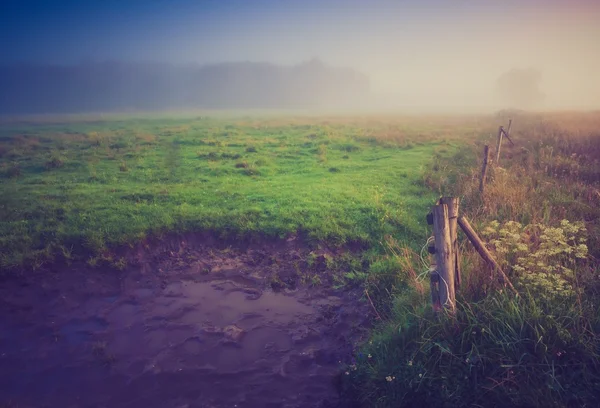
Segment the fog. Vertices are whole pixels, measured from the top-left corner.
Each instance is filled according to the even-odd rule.
[[[292,66],[281,66],[265,63],[225,63],[210,65],[178,65],[162,63],[129,63],[119,62],[89,63],[66,66],[36,65],[25,64],[0,68],[0,111],[6,114],[39,113],[58,113],[190,109],[360,109],[368,107],[370,95],[368,77],[351,69],[330,67],[315,59],[310,61]]]
[[[413,111],[483,112],[506,108],[544,110],[600,108],[600,2],[581,0],[564,1],[516,0],[475,2],[462,0],[289,1],[259,0],[255,2],[183,1],[103,2],[101,6],[70,1],[58,2],[53,7],[43,8],[40,2],[9,0],[0,11],[4,24],[0,30],[0,113],[36,113],[196,108],[259,108],[362,109],[372,111]],[[36,5],[33,13],[25,10]]]

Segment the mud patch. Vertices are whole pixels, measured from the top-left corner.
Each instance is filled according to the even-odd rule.
[[[330,274],[319,259],[321,255],[286,240],[284,244],[225,248],[200,242],[169,245],[158,251],[137,254],[138,265],[123,273],[78,267],[33,278],[23,286],[23,278],[4,281],[1,289],[0,354],[0,403],[12,403],[18,406],[81,407],[337,407],[338,395],[334,382],[342,364],[349,361],[354,346],[368,328],[369,310],[358,291],[332,289]],[[322,284],[314,287],[305,276],[318,276]]]
[[[88,340],[96,333],[105,329],[107,326],[106,322],[102,319],[96,318],[82,321],[75,319],[64,325],[60,329],[60,333],[67,342],[72,345],[80,345]]]

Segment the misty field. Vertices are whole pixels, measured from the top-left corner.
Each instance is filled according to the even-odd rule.
[[[327,117],[215,114],[210,116],[168,115],[50,118],[5,121],[0,127],[0,268],[5,284],[0,295],[15,322],[0,328],[18,340],[8,354],[17,357],[21,342],[39,338],[58,350],[51,368],[58,378],[109,378],[124,373],[143,387],[147,406],[157,406],[187,393],[205,404],[205,395],[243,407],[293,401],[300,407],[332,400],[341,407],[462,406],[558,407],[591,406],[600,398],[600,293],[598,259],[600,252],[600,113],[527,114],[519,111],[483,116],[335,116]],[[459,236],[463,280],[458,290],[456,315],[433,314],[429,290],[426,213],[441,195],[461,197],[461,209],[514,284],[519,297],[504,288],[464,237]],[[514,146],[504,145],[500,161],[490,166],[485,196],[478,189],[483,144],[495,150],[495,133],[511,117]],[[85,401],[119,407],[133,388],[105,380],[97,383],[113,393],[92,388]],[[15,357],[0,367],[17,389],[35,366]],[[64,405],[79,392],[75,387],[64,394],[41,391],[36,396]],[[159,365],[154,356],[161,355],[161,370],[132,374],[133,358]],[[145,253],[146,267],[128,263],[127,249]],[[165,340],[179,329],[186,335],[179,340],[183,351]],[[232,308],[238,311],[235,323],[214,316]],[[287,321],[274,326],[270,311],[280,308]],[[201,330],[203,342],[188,343],[199,336],[197,325],[208,318],[213,326]],[[77,362],[74,372],[61,372],[64,357]],[[232,385],[218,377],[228,369],[235,369]],[[257,327],[243,326],[248,312],[260,322]],[[11,360],[27,374],[13,378]],[[64,326],[43,330],[62,315]],[[240,358],[257,369],[246,373]],[[253,394],[244,394],[248,384],[257,385]],[[159,377],[169,386],[151,387]],[[276,384],[279,394],[268,393],[269,385]],[[193,359],[218,356],[209,363]],[[165,337],[158,341],[151,335],[159,331]],[[174,303],[178,313],[166,314]],[[228,361],[223,350],[236,356]]]
[[[6,124],[0,130],[0,167],[3,189],[1,208],[0,245],[2,270],[26,266],[36,268],[49,261],[86,255],[91,263],[113,246],[141,241],[146,237],[173,231],[213,231],[231,237],[258,234],[283,237],[297,231],[306,234],[309,239],[341,245],[350,242],[374,246],[386,234],[398,234],[406,239],[422,233],[423,213],[434,196],[419,183],[425,166],[436,155],[448,155],[456,149],[456,136],[442,126],[424,123],[372,121],[289,119],[272,118],[263,120],[218,118],[158,119],[147,118],[98,121],[81,119],[72,123]],[[468,126],[461,132],[474,134]]]

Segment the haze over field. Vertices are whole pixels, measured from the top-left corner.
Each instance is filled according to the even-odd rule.
[[[0,407],[63,407],[160,408],[168,407],[491,408],[597,407],[600,396],[600,23],[600,0],[0,0],[0,385]]]
[[[226,108],[339,108],[344,109],[481,111],[510,107],[530,109],[600,109],[600,46],[600,2],[592,0],[465,1],[417,0],[239,1],[124,1],[80,2],[76,1],[6,0],[0,6],[0,113],[43,113],[133,109]]]

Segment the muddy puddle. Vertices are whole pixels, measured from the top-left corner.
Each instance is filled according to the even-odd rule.
[[[0,406],[33,407],[339,407],[335,382],[343,364],[349,362],[353,348],[364,334],[370,317],[358,290],[334,289],[327,279],[329,272],[316,262],[304,262],[309,257],[315,258],[315,252],[288,244],[276,249],[264,245],[257,248],[217,248],[198,244],[163,250],[145,258],[142,263],[123,272],[84,267],[38,274],[36,279],[15,278],[2,282],[0,333]],[[320,275],[321,284],[317,286],[306,284]]]

